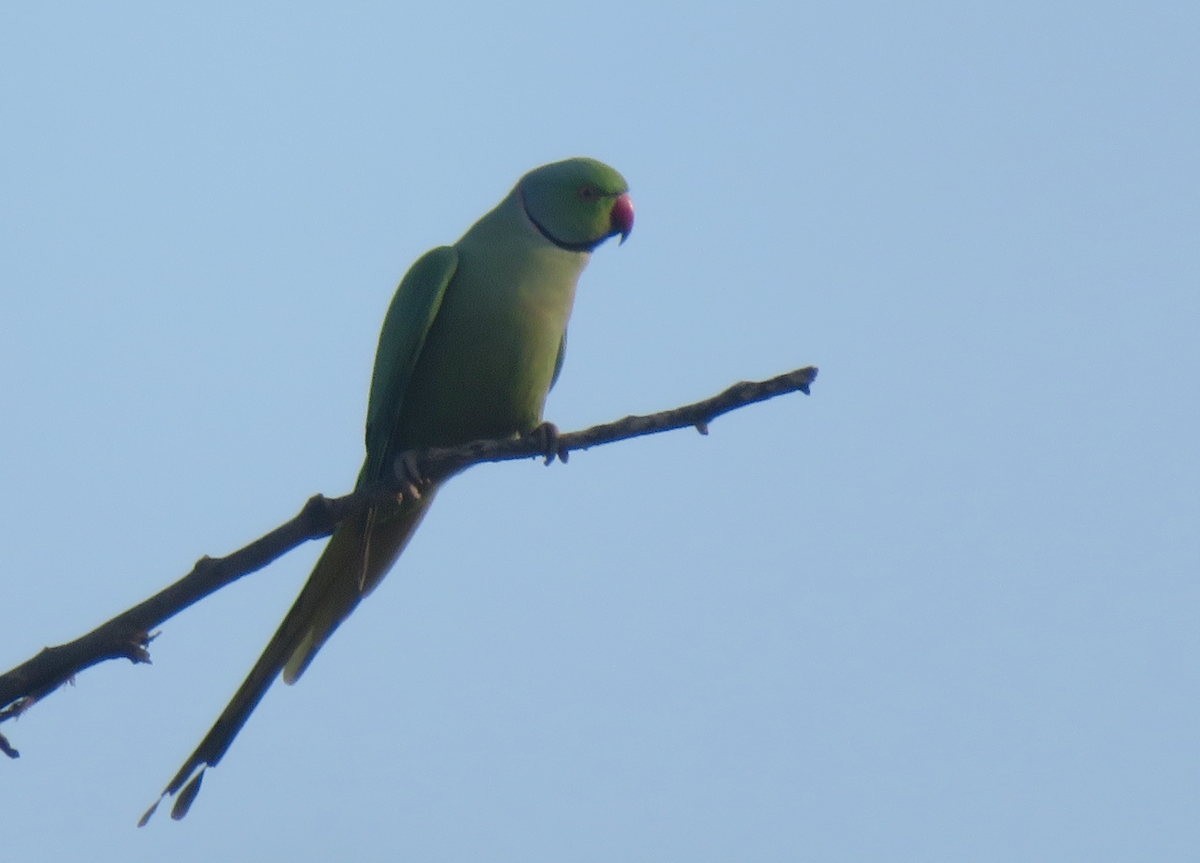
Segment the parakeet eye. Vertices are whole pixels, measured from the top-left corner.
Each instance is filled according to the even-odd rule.
[[[580,199],[586,202],[591,202],[596,200],[601,197],[600,191],[595,185],[587,184],[579,188],[578,193]]]

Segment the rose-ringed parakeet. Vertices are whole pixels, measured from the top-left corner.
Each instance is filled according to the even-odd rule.
[[[545,399],[561,368],[567,323],[578,279],[593,250],[610,236],[627,237],[633,225],[633,209],[624,178],[612,168],[592,159],[576,158],[539,167],[525,175],[502,202],[478,221],[454,245],[436,248],[419,258],[400,283],[383,323],[371,382],[366,425],[366,456],[358,486],[392,475],[399,454],[414,448],[455,445],[476,439],[531,432],[540,426]],[[206,736],[164,790],[162,797],[178,794],[171,816],[183,818],[198,790],[205,768],[216,765],[277,675],[293,684],[335,629],[390,570],[437,493],[434,486],[417,498],[374,508],[338,526],[303,589],[256,664]],[[144,824],[158,803],[141,819]]]

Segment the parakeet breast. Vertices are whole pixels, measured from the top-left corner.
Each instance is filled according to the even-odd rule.
[[[557,248],[521,225],[488,225],[481,221],[457,245],[458,265],[424,345],[405,399],[396,440],[403,446],[451,445],[478,438],[495,437],[531,430],[540,422],[573,302],[576,284],[589,255]]]

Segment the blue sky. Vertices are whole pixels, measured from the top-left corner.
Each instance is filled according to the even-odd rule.
[[[531,462],[477,468],[447,486],[397,570],[336,635],[298,686],[273,688],[184,821],[132,826],[229,697],[300,586],[319,548],[306,548],[167,623],[147,667],[101,666],[4,729],[24,757],[0,764],[6,852],[14,859],[108,860],[321,859],[476,861],[1193,860],[1197,846],[1200,564],[1200,168],[1200,13],[1192,3],[647,4],[450,4],[418,11],[395,4],[82,5],[10,4],[0,14],[0,183],[2,582],[0,665],[77,635],[186,572],[198,555],[228,552],[292,514],[310,493],[347,491],[359,466],[367,383],[379,325],[396,281],[425,248],[454,240],[531,166],[578,153],[604,158],[630,179],[639,220],[629,244],[599,249],[581,283],[566,366],[546,412],[564,430],[692,401],[737,380],[820,364],[814,395],[776,400],[714,422],[708,438],[684,432],[592,450],[550,470]]]

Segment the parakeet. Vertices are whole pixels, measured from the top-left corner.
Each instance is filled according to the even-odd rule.
[[[501,203],[475,223],[454,245],[435,248],[418,259],[401,281],[383,322],[370,388],[365,435],[366,456],[357,487],[391,475],[398,455],[406,450],[530,432],[541,425],[544,402],[562,367],[567,324],[579,276],[595,248],[615,234],[624,242],[633,226],[633,208],[626,181],[616,170],[591,158],[574,158],[536,168],[523,176]],[[437,487],[430,487],[418,499],[378,506],[338,525],[302,591],[238,691],[159,798],[177,794],[171,817],[183,818],[198,791],[205,768],[216,765],[278,674],[289,684],[296,681],[331,634],[392,567],[433,500]],[[143,825],[158,805],[157,801],[142,819]]]

